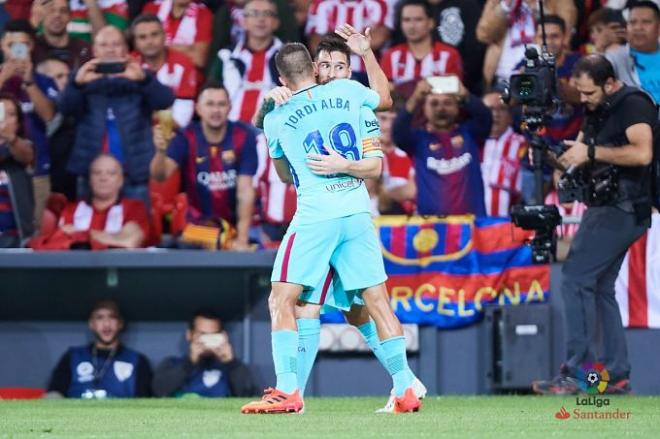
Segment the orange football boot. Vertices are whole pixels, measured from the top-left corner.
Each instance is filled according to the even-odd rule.
[[[417,412],[421,407],[421,403],[420,399],[416,396],[412,387],[408,387],[402,397],[396,397],[394,401],[394,408],[392,413],[404,413]]]
[[[287,394],[275,388],[267,388],[264,392],[261,400],[251,402],[244,405],[241,409],[241,413],[246,414],[267,414],[290,413],[298,413],[303,409],[304,405],[303,401],[298,390],[291,394]]]

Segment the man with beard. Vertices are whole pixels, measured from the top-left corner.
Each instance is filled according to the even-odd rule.
[[[489,135],[492,122],[490,110],[477,97],[470,95],[464,85],[460,83],[459,92],[455,94],[433,92],[431,84],[426,80],[422,80],[417,83],[415,91],[397,117],[392,130],[394,143],[409,154],[413,159],[415,170],[417,189],[417,210],[420,215],[450,215],[473,214],[477,216],[485,216],[484,190],[482,176],[479,163],[479,146]],[[412,128],[413,111],[422,103],[427,124],[421,128]],[[469,116],[464,120],[460,120],[461,108]]]
[[[120,334],[124,327],[124,321],[117,303],[113,300],[101,300],[95,304],[90,314],[88,323],[95,340],[89,345],[70,348],[60,360],[53,373],[48,388],[49,395],[73,398],[125,398],[150,396],[150,387],[152,371],[149,363],[145,356],[122,345],[119,339]]]
[[[171,109],[173,119],[179,127],[183,128],[189,124],[194,114],[194,102],[199,86],[199,78],[195,66],[187,55],[165,45],[165,34],[163,26],[158,17],[152,14],[142,14],[135,19],[131,25],[135,54],[142,64],[143,68],[152,70],[160,83],[171,88],[175,96],[175,100]]]
[[[87,42],[80,39],[70,37],[67,31],[67,27],[71,21],[71,12],[67,0],[53,0],[45,6],[45,13],[42,22],[43,33],[35,39],[34,58],[35,64],[39,64],[46,59],[51,58],[58,59],[66,63],[71,70],[76,69],[91,59],[92,54],[91,45]]]
[[[189,221],[196,224],[218,224],[225,220],[236,227],[236,238],[231,245],[234,250],[247,250],[249,246],[249,232],[254,207],[255,193],[252,180],[257,170],[256,133],[253,127],[239,121],[234,122],[227,119],[232,106],[227,90],[219,85],[208,85],[200,92],[195,108],[200,120],[191,124],[176,134],[169,144],[160,124],[154,130],[154,141],[156,152],[151,163],[151,174],[154,179],[161,180],[168,178],[176,169],[180,169],[189,204]]]
[[[248,368],[238,359],[234,356],[227,332],[223,330],[220,318],[216,313],[210,310],[198,310],[189,321],[189,326],[186,332],[186,339],[190,345],[187,355],[183,357],[173,357],[165,359],[155,372],[153,382],[154,396],[182,396],[188,394],[194,394],[206,397],[223,397],[232,396],[241,397],[257,395],[258,391],[253,378]]]

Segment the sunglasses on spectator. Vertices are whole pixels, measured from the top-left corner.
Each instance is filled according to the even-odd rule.
[[[276,17],[278,13],[271,11],[266,11],[248,10],[243,13],[244,17],[252,17],[256,18],[263,17],[269,18],[267,17]]]

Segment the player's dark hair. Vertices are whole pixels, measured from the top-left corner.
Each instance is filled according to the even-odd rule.
[[[217,321],[220,328],[222,331],[222,322],[220,317],[218,313],[211,309],[205,308],[200,308],[195,311],[192,315],[188,322],[188,327],[191,331],[195,329],[195,322],[197,318],[204,318],[204,319]]]
[[[551,15],[546,15],[544,19],[544,22],[547,26],[547,24],[552,24],[556,25],[560,27],[562,33],[566,34],[566,24],[565,20],[561,17],[557,15]]]
[[[33,41],[36,36],[36,31],[29,21],[24,19],[14,19],[16,20],[11,20],[6,23],[3,30],[2,35],[3,36],[10,32],[15,32],[26,33]]]
[[[572,73],[572,77],[577,78],[584,74],[590,77],[597,86],[601,87],[611,78],[616,80],[616,77],[613,66],[609,60],[600,54],[592,54],[583,57],[575,63]]]
[[[284,45],[278,52],[275,59],[276,66],[278,71],[281,76],[291,82],[295,83],[308,76],[313,76],[314,70],[311,55],[304,44],[296,42],[292,42]]]
[[[655,14],[656,19],[660,21],[660,9],[657,4],[653,1],[647,0],[640,0],[638,1],[629,2],[628,6],[631,13],[633,9],[642,8],[648,8],[653,10]]]
[[[324,51],[328,53],[335,52],[339,52],[345,55],[348,63],[350,63],[351,51],[349,47],[341,37],[332,34],[328,34],[322,38],[317,47],[315,53],[315,60],[318,61],[320,53]]]

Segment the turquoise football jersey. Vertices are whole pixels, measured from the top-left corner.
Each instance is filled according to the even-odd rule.
[[[298,194],[297,209],[292,224],[307,224],[369,211],[369,197],[363,180],[346,175],[318,176],[307,167],[308,153],[327,154],[326,148],[332,148],[346,158],[352,160],[359,160],[366,157],[383,157],[377,139],[380,132],[372,110],[376,108],[380,100],[378,94],[355,81],[344,79],[338,79],[324,85],[315,85],[296,93],[288,102],[269,113],[264,120],[264,130],[268,143],[270,156],[275,159],[287,156]]]

